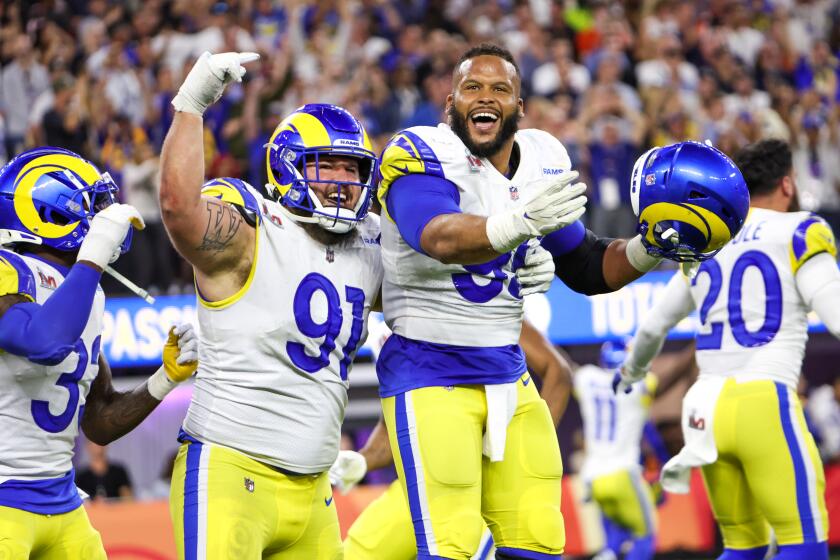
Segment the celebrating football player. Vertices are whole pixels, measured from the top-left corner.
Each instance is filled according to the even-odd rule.
[[[189,324],[173,328],[163,350],[164,365],[143,384],[127,394],[115,391],[109,367],[100,350],[105,297],[99,283],[103,270],[129,248],[132,226],[142,230],[143,221],[135,208],[114,202],[117,188],[109,175],[74,153],[60,148],[40,147],[21,153],[0,171],[0,257],[0,434],[0,557],[36,559],[106,559],[99,533],[91,526],[74,482],[72,458],[79,425],[90,440],[104,445],[126,434],[140,423],[178,383],[189,377],[196,369],[197,341]]]

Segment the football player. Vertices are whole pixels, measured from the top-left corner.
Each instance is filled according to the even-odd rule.
[[[396,480],[383,495],[366,507],[350,528],[345,541],[345,560],[410,560],[418,556],[408,504]],[[565,410],[571,390],[570,368],[566,359],[526,319],[523,323],[519,342],[525,354],[529,371],[540,379],[540,395],[546,402],[556,427]],[[346,492],[363,478],[367,471],[385,467],[392,464],[393,460],[384,423],[379,421],[363,449],[358,452],[342,451],[329,473],[334,483]],[[475,552],[474,558],[483,560],[492,557],[493,547],[492,537],[487,530]],[[527,385],[532,382],[529,376],[521,382]]]
[[[747,208],[745,188],[743,204],[732,206],[732,190],[720,196],[706,196],[712,177],[696,177],[696,198],[687,190],[667,191],[661,206],[639,218],[649,228],[629,241],[598,238],[578,222],[587,198],[563,146],[548,133],[534,129],[517,131],[523,108],[520,72],[510,52],[492,44],[468,49],[456,66],[447,106],[448,124],[403,130],[393,137],[382,154],[379,196],[385,217],[382,221],[383,303],[385,318],[394,333],[385,344],[377,364],[385,422],[414,525],[419,558],[467,559],[476,551],[485,522],[490,527],[497,545],[496,558],[559,558],[566,543],[560,505],[562,462],[550,415],[533,384],[526,384],[526,363],[517,342],[521,328],[522,302],[515,273],[537,239],[553,255],[557,276],[573,289],[591,295],[618,289],[653,268],[662,257],[694,259],[690,251],[714,251],[738,231]],[[683,157],[714,150],[690,143],[679,147]],[[690,232],[679,224],[686,220],[709,225]]]
[[[646,437],[663,463],[669,458],[654,425],[647,421],[649,409],[657,389],[658,377],[648,372],[639,390],[627,395],[614,395],[612,385],[614,372],[624,361],[626,350],[624,342],[607,341],[602,345],[598,365],[588,364],[576,368],[574,375],[575,395],[580,406],[585,444],[585,458],[580,474],[588,488],[590,496],[600,507],[606,538],[606,547],[596,558],[603,560],[619,558],[626,540],[631,542],[626,558],[630,560],[648,560],[654,556],[657,518],[653,491],[643,476],[640,464],[642,437]]]
[[[0,286],[0,440],[0,557],[58,560],[107,558],[98,532],[91,526],[74,482],[73,447],[80,426],[89,439],[103,446],[135,428],[177,383],[189,377],[196,370],[197,342],[189,325],[173,328],[164,348],[164,365],[145,383],[128,393],[117,392],[112,385],[110,368],[100,350],[105,296],[98,282],[104,269],[129,247],[132,226],[142,230],[143,220],[133,207],[114,202],[117,189],[110,176],[76,154],[61,148],[41,147],[21,153],[0,170]]]
[[[176,113],[162,150],[161,207],[165,226],[178,251],[193,265],[199,302],[198,315],[202,363],[180,438],[182,445],[174,466],[170,505],[179,558],[212,558],[331,559],[341,557],[340,530],[327,472],[336,458],[347,397],[347,380],[355,354],[366,336],[367,316],[380,291],[382,274],[378,217],[368,213],[377,161],[362,125],[348,111],[334,105],[310,104],[295,110],[280,123],[266,144],[269,198],[238,179],[221,179],[201,188],[204,181],[202,115],[207,106],[219,98],[227,82],[242,79],[241,63],[257,56],[237,53],[205,54],[198,59],[173,101]]]
[[[721,560],[761,560],[766,554],[772,530],[779,545],[778,559],[828,559],[825,480],[819,455],[806,425],[796,390],[806,344],[809,310],[814,310],[832,334],[840,337],[840,273],[837,268],[835,240],[830,227],[817,215],[798,211],[790,148],[781,140],[764,140],[743,149],[735,158],[750,191],[751,208],[744,229],[712,259],[703,262],[694,278],[674,275],[661,298],[643,321],[622,371],[622,384],[637,380],[647,369],[670,328],[696,308],[701,324],[696,339],[696,359],[701,374],[683,399],[682,426],[686,447],[663,468],[662,483],[666,490],[686,492],[689,467],[700,466],[713,509],[726,547]],[[651,185],[637,181],[641,205],[650,193],[654,200],[667,164],[661,161],[667,148],[650,151],[644,164],[656,176]]]

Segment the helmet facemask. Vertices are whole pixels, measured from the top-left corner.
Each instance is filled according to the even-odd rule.
[[[274,144],[269,144],[271,168],[279,185],[291,185],[283,196],[275,186],[271,190],[274,197],[285,206],[303,211],[307,215],[293,214],[294,219],[303,222],[314,223],[326,230],[338,234],[345,234],[355,228],[367,215],[373,194],[373,179],[377,158],[372,152],[363,148],[325,146],[296,150],[292,147],[279,148]],[[359,167],[359,181],[350,181],[321,178],[321,159],[325,157],[346,157],[355,159]],[[324,204],[318,195],[316,185],[327,186],[327,191],[336,205]],[[349,208],[341,205],[342,200],[351,199],[353,187],[360,189],[359,195],[353,206]],[[314,176],[308,176],[314,169]]]

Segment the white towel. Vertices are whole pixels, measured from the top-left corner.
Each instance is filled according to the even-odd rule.
[[[720,392],[726,380],[724,377],[700,377],[689,390],[683,399],[682,418],[682,427],[685,443],[680,452],[666,463],[661,474],[662,487],[668,492],[685,494],[689,492],[689,485],[691,468],[710,464],[716,461],[718,454],[714,437],[713,421],[715,409]]]
[[[504,457],[507,429],[509,423],[517,407],[517,381],[511,383],[490,385],[485,385],[485,391],[487,407],[487,414],[485,430],[483,441],[483,454],[493,462],[502,461]]]

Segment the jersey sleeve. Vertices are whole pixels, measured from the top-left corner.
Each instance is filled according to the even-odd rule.
[[[206,197],[219,199],[223,201],[231,204],[238,208],[243,215],[252,225],[260,219],[260,206],[256,196],[245,182],[237,179],[231,179],[224,178],[217,179],[205,185],[201,191],[201,195]]]
[[[427,141],[423,139],[417,131],[403,130],[394,136],[385,147],[382,154],[380,164],[380,182],[377,194],[385,215],[391,220],[391,216],[388,213],[386,201],[387,194],[392,184],[401,177],[413,174],[423,174],[445,179],[442,162],[439,156]]]
[[[793,273],[796,274],[803,264],[815,255],[825,252],[836,258],[837,252],[834,234],[830,227],[821,217],[812,214],[797,225],[792,237],[789,252]]]
[[[22,295],[34,303],[36,296],[36,287],[34,274],[21,257],[13,252],[5,250],[0,250],[0,296],[11,295]]]

